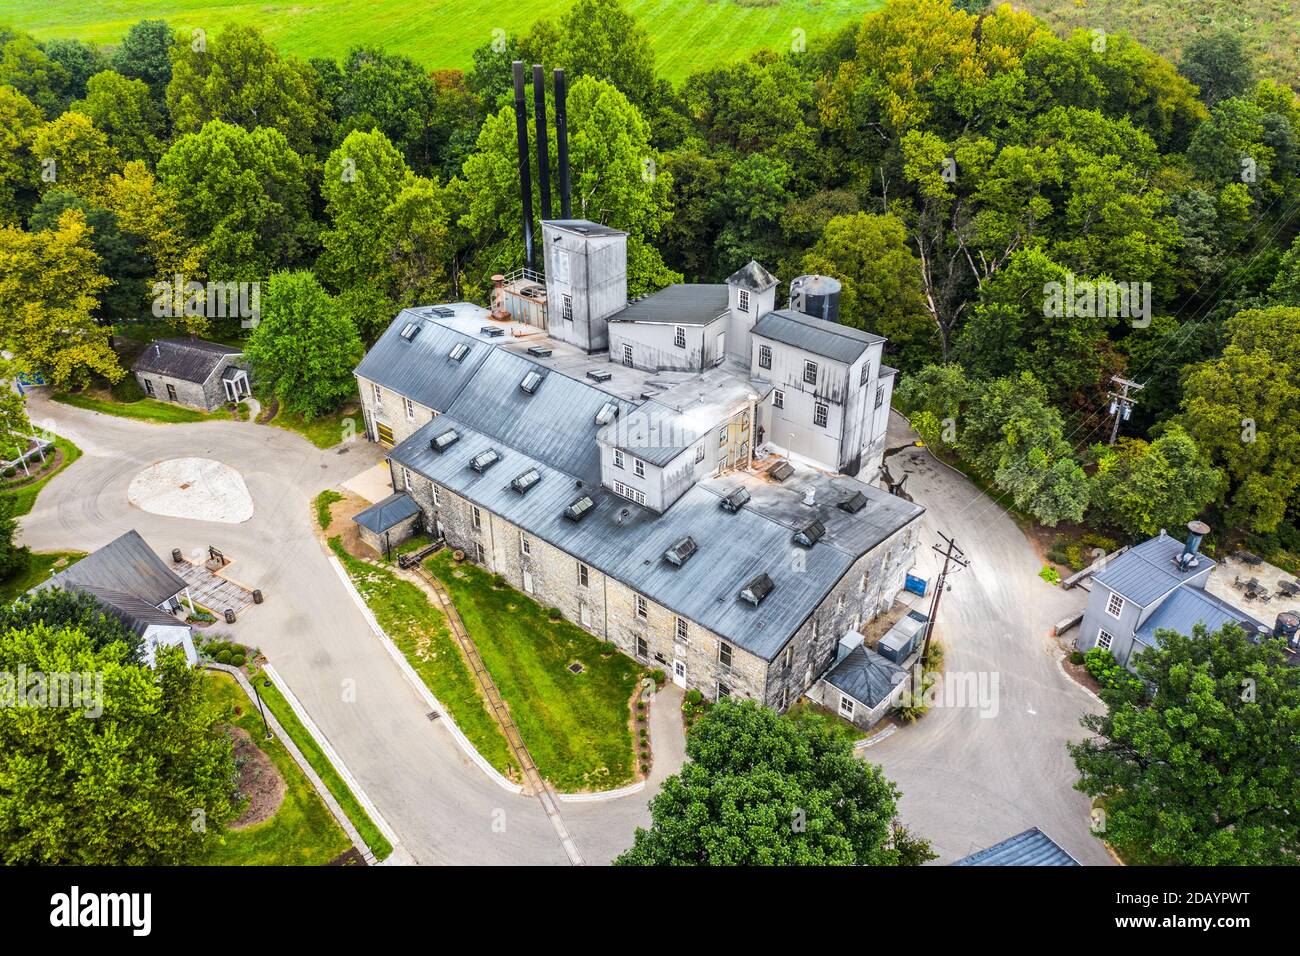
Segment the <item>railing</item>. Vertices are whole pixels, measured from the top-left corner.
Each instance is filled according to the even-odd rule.
[[[540,284],[545,284],[545,278],[543,274],[533,269],[524,267],[515,270],[509,273],[505,276],[505,282],[510,283],[521,279],[525,279]]]

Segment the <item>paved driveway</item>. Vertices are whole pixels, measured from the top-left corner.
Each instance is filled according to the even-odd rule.
[[[904,792],[900,811],[907,822],[931,841],[944,864],[1037,825],[1085,864],[1107,865],[1111,858],[1089,831],[1089,800],[1071,787],[1077,776],[1064,744],[1083,737],[1079,716],[1101,706],[1058,668],[1060,651],[1050,633],[1055,622],[1083,606],[1085,591],[1064,592],[1036,577],[1042,564],[1015,522],[961,475],[939,463],[923,448],[909,448],[888,459],[895,478],[908,473],[906,489],[926,510],[918,566],[933,583],[943,559],[929,548],[939,541],[936,530],[956,538],[972,565],[949,578],[951,589],[941,600],[938,635],[946,650],[947,672],[976,674],[990,690],[997,679],[997,710],[974,707],[935,707],[915,725],[904,728],[864,751],[867,760],[880,764]],[[896,414],[891,422],[890,444],[895,447],[916,437]]]

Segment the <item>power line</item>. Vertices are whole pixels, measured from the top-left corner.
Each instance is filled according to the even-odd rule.
[[[932,545],[933,550],[944,556],[944,564],[937,581],[930,611],[930,615],[920,658],[923,671],[928,657],[932,635],[936,625],[940,599],[945,589],[946,581],[952,564],[956,564],[963,568],[969,567],[970,562],[965,556],[963,551],[955,544],[955,539],[938,532],[939,537],[943,540],[945,546],[941,548],[938,544]]]
[[[1118,436],[1121,420],[1126,421],[1130,418],[1131,410],[1137,399],[1129,396],[1129,390],[1141,391],[1145,385],[1117,376],[1112,376],[1112,381],[1121,387],[1120,394],[1113,391],[1108,393],[1111,400],[1109,412],[1114,418],[1113,424],[1108,444],[1113,446]]]

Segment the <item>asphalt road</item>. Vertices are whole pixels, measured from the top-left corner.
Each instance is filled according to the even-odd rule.
[[[1079,716],[1101,706],[1058,668],[1061,649],[1051,634],[1053,624],[1084,605],[1085,591],[1064,592],[1036,576],[1042,562],[1012,519],[964,477],[935,460],[926,449],[912,447],[887,459],[895,480],[908,473],[906,492],[927,509],[918,561],[921,575],[936,580],[943,558],[930,549],[941,532],[957,540],[971,566],[949,577],[951,588],[941,600],[936,637],[945,647],[945,684],[955,688],[962,680],[967,706],[934,706],[919,722],[903,728],[864,751],[867,760],[880,764],[902,790],[901,815],[919,834],[929,838],[944,864],[1036,825],[1087,866],[1114,862],[1089,829],[1089,799],[1071,788],[1077,776],[1064,743],[1084,737]],[[915,437],[902,418],[891,418],[890,447],[906,444]],[[948,703],[960,704],[954,691]]]

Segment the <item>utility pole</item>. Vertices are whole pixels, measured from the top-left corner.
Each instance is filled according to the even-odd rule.
[[[1108,414],[1115,416],[1108,445],[1113,446],[1118,436],[1121,420],[1127,421],[1130,416],[1132,406],[1136,403],[1136,399],[1129,396],[1129,390],[1140,391],[1146,386],[1139,383],[1116,376],[1112,376],[1112,381],[1121,388],[1120,394],[1113,391],[1108,393],[1111,400]]]
[[[932,601],[929,620],[920,660],[923,668],[927,660],[932,634],[936,625],[940,599],[944,591],[948,574],[957,572],[949,572],[953,563],[963,568],[969,567],[970,561],[964,557],[964,552],[955,544],[955,539],[947,537],[940,532],[939,536],[944,542],[944,548],[937,544],[932,546],[933,550],[944,556],[944,563],[938,579]]]

